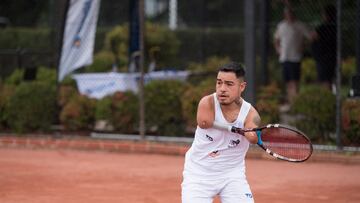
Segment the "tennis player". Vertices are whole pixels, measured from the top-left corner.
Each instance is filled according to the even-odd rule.
[[[252,128],[260,126],[260,117],[258,113],[252,105],[244,100],[241,96],[246,86],[245,77],[245,71],[241,64],[233,62],[220,67],[218,72],[216,86],[216,93],[202,97],[198,105],[197,118],[197,127],[192,145],[186,154],[183,174],[182,191],[182,203],[211,203],[216,195],[219,195],[222,203],[243,203],[254,202],[253,196],[246,178],[245,171],[245,156],[249,147],[249,143],[257,144],[257,135],[253,132],[246,133],[243,135],[229,131],[229,126],[233,126],[241,128]]]

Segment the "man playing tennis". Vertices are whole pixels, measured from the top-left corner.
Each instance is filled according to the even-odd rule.
[[[228,131],[230,125],[241,128],[254,128],[260,126],[260,117],[258,113],[252,105],[245,101],[241,96],[246,87],[244,67],[237,63],[233,62],[228,64],[221,66],[218,72],[216,86],[216,93],[203,97],[199,102],[197,114],[197,127],[192,145],[186,154],[183,174],[182,191],[182,203],[211,203],[216,195],[219,195],[222,203],[237,203],[254,202],[251,191],[246,179],[245,170],[245,156],[249,147],[249,143],[257,144],[257,136],[255,132],[247,132],[242,135]]]

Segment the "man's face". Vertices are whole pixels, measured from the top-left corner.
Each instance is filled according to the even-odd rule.
[[[242,80],[244,79],[238,79],[235,74],[236,73],[230,72],[224,72],[220,71],[217,76],[216,91],[217,98],[221,105],[229,105],[236,101],[238,101],[240,97],[242,92],[244,91],[246,84],[247,83]]]
[[[295,17],[293,13],[291,12],[293,11],[285,10],[284,13],[284,17],[287,21],[291,22],[294,21]]]

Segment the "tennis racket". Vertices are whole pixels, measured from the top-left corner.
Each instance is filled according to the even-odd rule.
[[[277,124],[268,124],[268,125],[256,128],[250,129],[243,129],[232,126],[231,129],[232,132],[241,134],[242,136],[246,132],[256,132],[258,139],[257,145],[259,146],[269,154],[274,157],[278,159],[287,161],[292,162],[303,162],[307,160],[311,156],[313,149],[310,139],[303,133],[297,129],[289,126]]]

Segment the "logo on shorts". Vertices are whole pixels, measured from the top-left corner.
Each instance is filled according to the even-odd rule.
[[[248,198],[253,198],[252,194],[250,193],[245,193],[245,196]]]

